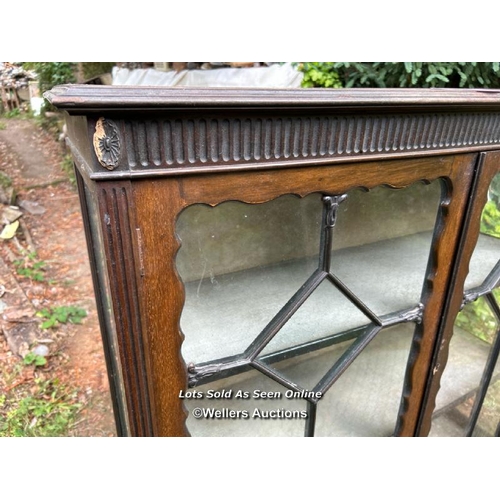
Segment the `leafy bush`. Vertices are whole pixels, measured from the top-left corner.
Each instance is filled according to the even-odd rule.
[[[338,74],[334,68],[334,63],[330,62],[308,62],[299,64],[298,69],[304,72],[304,77],[301,85],[305,88],[315,87],[338,88],[342,87]]]
[[[69,83],[74,83],[76,80],[75,73],[76,65],[72,62],[29,62],[27,63],[23,63],[23,67],[34,70],[38,74],[40,91],[44,92],[53,88],[54,86]]]
[[[40,92],[42,93],[51,89],[55,86],[69,83],[73,83],[77,80],[75,75],[76,67],[76,63],[72,62],[24,62],[22,66],[26,69],[33,70],[38,74]],[[55,110],[55,108],[51,106],[47,100],[44,100],[44,110]]]
[[[472,88],[500,88],[500,62],[377,62],[371,63],[349,62],[337,62],[335,63],[302,63],[298,66],[304,73],[303,87],[333,87],[337,86],[350,87],[418,87],[422,88],[437,87]],[[338,85],[332,85],[331,81],[338,82]]]
[[[494,201],[491,200],[487,202],[483,211],[481,223],[481,233],[500,238],[500,211],[497,205]]]

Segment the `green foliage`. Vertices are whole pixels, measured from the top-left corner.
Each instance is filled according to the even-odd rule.
[[[481,339],[491,343],[495,336],[497,325],[497,321],[487,302],[483,297],[476,301],[467,305],[458,315],[456,324],[465,330]],[[489,192],[490,199],[486,204],[482,212],[480,232],[500,239],[500,175],[497,175],[491,184]],[[493,292],[496,298],[500,301],[500,288]]]
[[[304,76],[302,81],[301,86],[305,88],[315,87],[338,88],[342,87],[338,74],[334,68],[334,63],[330,62],[306,62],[299,65],[298,69],[304,72]]]
[[[8,119],[24,119],[22,120],[32,119],[34,116],[32,112],[27,103],[22,103],[20,108],[15,108],[10,111],[5,111],[0,114],[0,118]],[[7,124],[4,122],[0,122],[0,130],[3,130],[7,128]]]
[[[45,357],[40,355],[38,355],[32,352],[29,352],[23,359],[23,363],[26,365],[33,365],[37,367],[46,365],[47,361]]]
[[[22,66],[26,69],[34,70],[37,74],[39,79],[39,84],[41,92],[44,92],[53,88],[54,86],[68,83],[72,83],[76,82],[75,73],[76,66],[74,62],[25,62]]]
[[[41,329],[53,328],[59,324],[69,323],[76,324],[80,324],[87,315],[85,310],[76,306],[57,306],[55,307],[41,310],[36,313],[37,317],[47,318],[41,325]]]
[[[76,400],[76,392],[69,389],[60,383],[57,379],[45,381],[36,378],[31,391],[25,390],[16,391],[12,390],[0,396],[0,437],[40,437],[63,436],[68,434],[68,430],[81,406]]]
[[[491,343],[493,342],[496,332],[497,326],[497,320],[487,302],[482,296],[476,301],[469,304],[457,315],[456,325],[486,342]],[[500,301],[500,290],[496,290],[494,293],[495,297]]]
[[[67,175],[70,181],[74,188],[76,185],[76,178],[74,169],[73,162],[71,155],[67,154],[66,154],[63,159],[61,163],[61,168],[66,175]]]
[[[76,67],[76,63],[72,62],[25,62],[22,64],[25,69],[33,70],[37,73],[39,80],[39,86],[41,93],[50,90],[55,86],[70,83],[74,83],[76,80],[75,73]],[[48,100],[44,100],[44,110],[55,110],[55,108],[49,104]]]
[[[413,87],[426,88],[435,87],[472,88],[500,88],[500,63],[496,62],[380,62],[369,63],[349,62],[337,62],[335,63],[301,63],[298,68],[305,73],[303,84],[306,87],[319,86],[342,87]],[[338,82],[338,85],[331,85],[331,81]],[[326,81],[330,85],[324,85]]]
[[[493,88],[500,87],[500,63],[452,62],[377,62],[373,63],[336,63],[335,68],[339,73],[346,87],[417,87],[424,88],[437,87],[476,88],[480,87]]]
[[[486,204],[482,214],[481,225],[481,232],[495,237],[500,238],[500,211],[496,203],[492,199],[486,203]]]
[[[46,266],[46,262],[37,260],[37,256],[36,252],[32,252],[27,254],[25,259],[21,259],[14,261],[14,266],[16,267],[16,271],[18,275],[37,281],[41,282],[45,280],[44,267]]]
[[[15,108],[9,111],[5,111],[2,115],[2,117],[7,118],[7,119],[19,117],[21,115],[21,111],[19,108]]]
[[[6,174],[4,172],[0,171],[0,186],[7,188],[12,186],[12,181],[10,177]]]
[[[490,186],[489,194],[490,200],[494,201],[499,209],[500,207],[500,174],[497,174],[494,178]]]

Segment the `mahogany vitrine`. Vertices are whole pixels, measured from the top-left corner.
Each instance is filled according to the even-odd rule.
[[[119,435],[139,436],[226,435],[379,435],[417,436],[428,435],[457,314],[464,303],[486,294],[499,313],[492,290],[498,286],[500,247],[495,240],[479,237],[480,218],[490,185],[500,166],[500,99],[497,92],[478,90],[252,90],[85,86],[60,86],[45,95],[52,104],[66,112],[68,143],[74,159]],[[495,377],[498,346],[493,345],[479,391]],[[478,270],[469,274],[469,262],[474,251],[480,256]]]

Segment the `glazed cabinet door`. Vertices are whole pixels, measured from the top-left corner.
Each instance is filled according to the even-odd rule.
[[[455,294],[448,305],[450,289],[459,287],[462,254],[458,250],[463,237],[470,194],[478,162],[477,153],[411,159],[352,163],[248,172],[227,172],[127,181],[99,182],[96,189],[107,255],[114,278],[110,284],[123,382],[124,427],[130,435],[253,435],[340,435],[412,436],[423,429],[430,417],[422,414],[423,402],[429,405],[434,395],[429,387],[437,341],[444,327],[439,320],[445,307],[450,318],[459,301]]]
[[[481,153],[471,192],[471,203],[467,210],[452,277],[451,291],[444,308],[443,322],[440,328],[421,417],[417,431],[418,435],[447,436],[499,436],[500,406],[499,389],[500,367],[497,362],[500,349],[500,297],[498,290],[500,283],[500,151]]]

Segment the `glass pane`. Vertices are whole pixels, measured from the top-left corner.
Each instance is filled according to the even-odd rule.
[[[430,435],[437,436],[464,436],[467,432],[475,402],[481,388],[481,380],[498,328],[498,320],[485,297],[468,304],[458,315],[450,348],[449,360],[443,375]],[[481,233],[470,262],[469,271],[465,286],[466,292],[471,290],[484,295],[494,284],[494,279],[490,286],[486,279],[493,271],[500,258],[500,174],[493,179],[490,188],[488,201],[483,211],[481,221]],[[479,419],[475,426],[473,435],[492,435],[500,418],[497,407],[497,383],[500,367],[497,362],[491,383],[480,411]],[[500,295],[496,290],[495,295]]]
[[[335,213],[336,196],[315,194],[303,198],[284,196],[262,205],[250,205],[239,202],[226,202],[214,207],[199,205],[189,207],[180,214],[176,228],[181,244],[175,264],[184,283],[186,299],[180,326],[185,336],[182,351],[185,360],[190,366],[190,380],[205,393],[210,388],[252,391],[270,388],[285,394],[288,387],[300,387],[307,391],[316,390],[318,384],[325,389],[335,364],[349,348],[357,345],[379,320],[375,316],[417,307],[420,299],[441,192],[440,182],[429,185],[418,184],[402,190],[380,188],[368,193],[357,191],[351,193]],[[380,330],[363,351],[348,358],[354,361],[319,401],[317,418],[319,435],[390,435],[394,432],[414,325],[406,324]],[[207,408],[246,410],[222,425],[201,423],[207,418],[188,417],[188,428],[195,435],[258,435],[303,435],[306,421],[300,416],[300,433],[295,422],[275,427],[267,424],[261,429],[247,414],[260,400],[223,401],[202,399]],[[306,409],[306,401],[288,401],[288,407]],[[197,400],[188,400],[187,405],[191,412],[200,407]],[[263,373],[257,373],[251,363]]]
[[[466,290],[476,287],[482,284],[484,280],[500,258],[500,174],[496,174],[490,186],[488,200],[483,211],[481,221],[481,233],[470,262],[469,273],[465,285]]]
[[[325,281],[321,284],[261,352],[259,357],[266,365],[270,366],[304,389],[312,390],[359,333],[370,323],[369,319],[347,299],[329,282]],[[276,359],[293,356],[295,351],[299,352],[315,351],[320,350],[321,357],[316,352],[284,364],[276,363]],[[326,355],[324,348],[333,344]]]
[[[455,325],[454,333],[450,345],[448,362],[441,381],[441,388],[436,399],[436,407],[433,417],[431,436],[464,436],[472,408],[490,350],[492,341],[496,332],[496,321],[484,298],[480,298],[474,303],[468,304],[460,314]]]
[[[303,400],[292,397],[286,389],[266,376],[252,370],[252,371],[189,390],[190,394],[201,394],[203,398],[184,399],[185,405],[189,413],[187,420],[187,426],[192,436],[206,436],[210,437],[221,436],[235,437],[258,436],[273,436],[300,437],[304,435],[305,422],[307,414],[306,405]]]
[[[324,396],[320,400],[317,413],[316,436],[390,436],[394,433],[402,394],[404,377],[414,330],[414,324],[401,324],[380,331],[360,355]]]
[[[383,187],[376,188],[369,192],[351,191],[346,201],[341,205],[334,237],[334,247],[331,270],[377,314],[382,315],[410,307],[418,303],[420,299],[436,218],[441,196],[441,183],[437,181],[428,185],[416,184],[402,190],[396,190]]]
[[[181,327],[186,337],[182,349],[185,361],[199,363],[242,353],[265,326],[307,279],[317,267],[322,203],[319,195],[311,195],[302,200],[293,196],[285,196],[263,205],[250,205],[234,202],[224,203],[214,208],[198,205],[190,207],[181,213],[177,225],[177,232],[182,242],[176,261],[177,268],[185,286],[186,299],[181,319]]]
[[[474,429],[474,437],[491,437],[495,436],[500,420],[500,382],[498,375],[500,368],[497,362],[496,375],[493,379],[489,387],[484,401],[481,410],[478,421]]]

